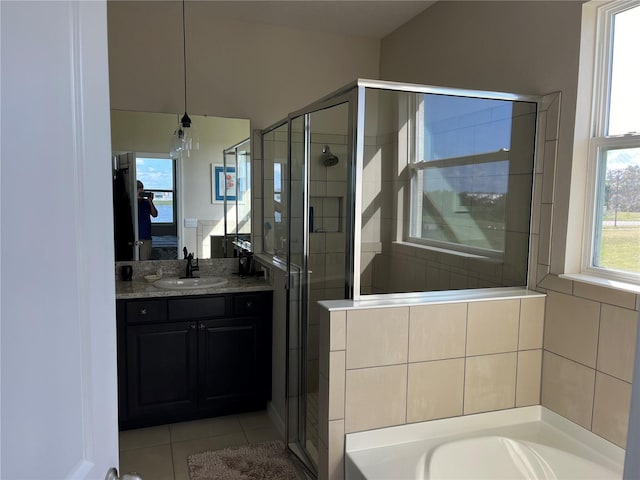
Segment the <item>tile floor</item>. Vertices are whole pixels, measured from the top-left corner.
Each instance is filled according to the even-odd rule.
[[[120,473],[137,472],[146,480],[189,480],[187,456],[199,452],[268,441],[282,438],[265,411],[233,415],[124,431],[120,432]]]

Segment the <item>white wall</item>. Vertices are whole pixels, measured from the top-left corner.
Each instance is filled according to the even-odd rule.
[[[199,2],[187,1],[186,8],[188,70],[188,97],[189,113],[251,119],[252,128],[264,128],[357,78],[378,78],[379,56],[379,40],[256,24],[248,24],[221,18],[215,2]],[[114,109],[162,112],[180,112],[184,107],[182,55],[181,2],[169,1],[111,1],[108,5],[111,105]]]

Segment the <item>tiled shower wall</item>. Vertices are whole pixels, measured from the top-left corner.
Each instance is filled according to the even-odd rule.
[[[311,272],[309,278],[309,305],[314,306],[319,300],[344,299],[345,269],[345,251],[346,239],[345,225],[346,209],[348,154],[347,135],[311,134],[310,149],[311,162],[309,166],[309,188],[310,206],[314,208],[313,231],[309,231],[309,265]],[[315,308],[309,308],[308,350],[307,369],[309,392],[317,392],[318,380],[318,371],[319,319]],[[329,145],[331,152],[340,159],[336,165],[325,167],[320,160],[324,145]]]
[[[523,297],[483,301],[470,301],[385,308],[329,311],[320,306],[320,411],[319,479],[343,479],[344,434],[383,427],[522,406],[539,404],[545,296],[528,294],[523,290]]]
[[[559,162],[570,162],[570,158],[558,158],[558,121],[560,110],[560,95],[545,97],[545,108],[542,114],[542,130],[546,133],[537,148],[543,153],[543,161],[537,164],[534,194],[532,228],[529,264],[529,287],[547,294],[543,359],[541,404],[598,435],[624,448],[626,444],[633,370],[636,346],[635,342],[640,304],[640,295],[618,289],[595,285],[559,277],[556,273],[564,270],[561,259],[564,259],[566,221],[555,217],[557,208],[555,191],[570,184],[570,179],[557,176]]]
[[[601,436],[623,448],[626,444],[635,351],[635,344],[638,316],[638,295],[548,276],[541,284],[546,286],[547,302],[545,325],[541,401],[542,405]]]
[[[560,94],[545,96],[541,116],[541,132],[537,146],[529,262],[529,287],[547,295],[543,349],[517,350],[486,354],[511,366],[515,354],[517,370],[528,363],[519,361],[536,350],[541,353],[542,366],[538,363],[537,375],[541,375],[541,404],[620,446],[626,443],[635,342],[640,295],[561,278],[554,274],[551,265],[564,245],[558,228],[553,229],[554,215],[556,185],[569,185],[568,178],[556,178],[556,162],[571,160],[557,158],[557,139]],[[320,324],[320,384],[325,393],[325,406],[320,411],[320,478],[340,478],[344,434],[354,429],[371,428],[367,423],[372,415],[351,416],[343,400],[342,408],[334,395],[335,391],[357,395],[354,385],[374,391],[362,405],[380,396],[404,391],[405,409],[402,414],[402,400],[385,404],[384,422],[396,421],[404,415],[403,423],[460,414],[446,412],[447,408],[460,413],[460,391],[474,386],[450,381],[461,361],[472,370],[474,361],[468,362],[468,351],[461,357],[446,357],[411,361],[409,340],[393,362],[384,361],[372,366],[347,365],[347,325],[358,325],[358,320],[349,323],[351,312],[324,312]],[[363,227],[368,223],[364,217],[366,212],[374,230],[377,219],[381,224],[377,230],[383,237],[389,232],[388,223],[402,213],[396,209],[398,190],[383,188],[382,178],[375,173],[369,191],[372,205],[393,205],[386,215],[383,209],[378,217],[374,207],[363,213]],[[438,254],[430,263],[437,263],[438,273],[425,274],[427,290],[437,282],[448,282],[448,289],[458,285],[475,286],[472,279],[459,278],[456,263]],[[369,158],[379,161],[383,155],[396,161],[397,147],[389,137],[366,138]],[[254,211],[252,215],[256,247],[260,249],[262,187],[254,183]],[[381,249],[381,237],[363,235],[363,268],[368,264],[364,252],[369,251],[372,259]],[[400,271],[405,282],[422,274],[409,254]],[[311,240],[314,251],[333,242],[327,233],[321,241]],[[366,331],[375,332],[382,320],[373,315]],[[371,271],[363,270],[362,285],[371,287]],[[473,401],[467,403],[462,395],[462,413],[472,413]],[[442,334],[455,325],[455,321],[441,325],[436,331]],[[518,402],[518,385],[525,390],[517,376],[513,402]],[[413,325],[416,307],[409,307],[408,322]],[[254,163],[254,179],[260,179],[261,165]],[[384,310],[397,313],[402,319],[406,314],[394,308]],[[441,400],[447,388],[452,402]],[[416,330],[409,328],[407,338],[413,339]],[[401,382],[400,389],[388,387],[394,382]],[[415,383],[422,378],[429,379],[429,390],[426,383]],[[312,308],[320,297],[314,294],[311,304]],[[442,385],[435,394],[431,386]],[[262,158],[256,151],[254,160]],[[488,333],[501,331],[487,328]],[[341,407],[342,417],[336,416]]]
[[[556,178],[558,121],[560,110],[560,94],[545,96],[540,121],[540,129],[546,133],[538,138],[529,262],[529,287],[547,295],[541,349],[515,351],[516,370],[514,406],[520,406],[518,392],[531,388],[529,395],[538,397],[541,404],[621,447],[626,445],[640,295],[559,277],[552,273],[552,259],[563,256],[554,251],[565,247],[553,226],[556,185],[568,185],[568,179]],[[480,362],[494,362],[490,369],[474,368],[473,349],[465,351],[463,384],[460,380],[461,357],[415,360],[410,350],[415,343],[417,307],[409,307],[409,325],[406,347],[396,340],[399,349],[384,361],[365,360],[361,363],[348,360],[353,343],[348,341],[350,332],[357,332],[359,323],[366,323],[368,332],[390,332],[388,323],[395,324],[394,331],[404,339],[403,324],[407,314],[401,307],[386,310],[385,320],[370,312],[365,322],[356,310],[325,312],[321,324],[320,366],[321,378],[321,407],[320,478],[342,479],[344,435],[349,432],[395,424],[477,412],[473,402],[476,394],[492,397],[492,408],[508,408],[499,404],[499,399],[512,389],[486,379],[487,369],[499,376],[513,369],[514,351],[485,353]],[[449,320],[433,328],[438,335],[453,335],[457,306],[451,304],[441,307]],[[386,351],[361,332],[366,340],[364,352]],[[504,327],[485,323],[487,335],[502,334]],[[469,325],[472,308],[468,303],[466,348],[473,333]],[[527,377],[540,379],[539,391],[534,394],[533,383],[520,383]],[[541,363],[522,361],[528,355],[540,355]],[[474,378],[482,385],[491,385],[486,391],[474,390]],[[413,277],[410,260],[402,271],[405,277]],[[431,312],[424,318],[437,322],[439,314]]]

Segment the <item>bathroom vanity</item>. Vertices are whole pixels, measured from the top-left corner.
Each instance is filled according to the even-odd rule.
[[[200,418],[264,409],[270,396],[271,378],[271,327],[272,293],[266,282],[249,279],[245,283],[231,282],[223,288],[192,291],[166,291],[141,283],[137,285],[122,285],[118,288],[117,305],[119,415],[120,429],[136,428]]]

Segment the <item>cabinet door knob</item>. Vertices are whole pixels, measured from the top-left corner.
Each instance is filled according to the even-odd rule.
[[[141,308],[139,311],[139,315],[147,315],[147,309],[145,308]]]
[[[253,301],[247,301],[246,303],[246,307],[248,308],[252,308],[253,306]]]
[[[199,326],[200,330],[203,330],[207,327],[203,324],[200,324]]]
[[[191,329],[195,329],[196,328],[196,324],[191,324],[190,327]]]

